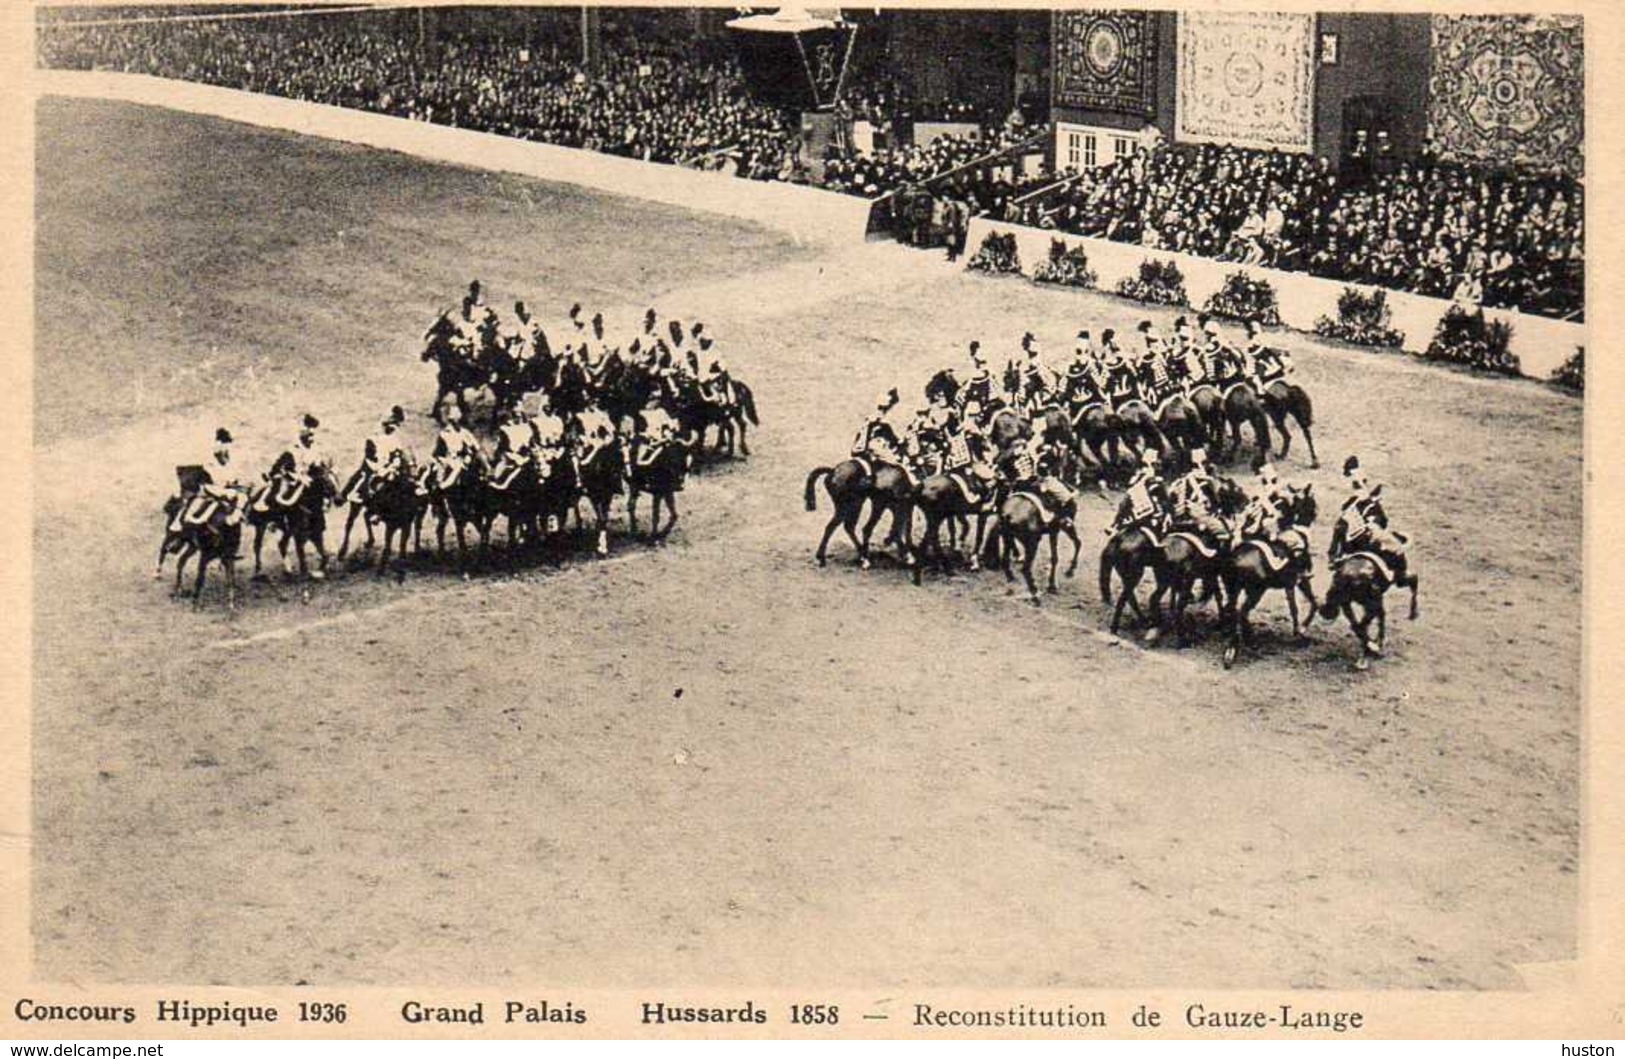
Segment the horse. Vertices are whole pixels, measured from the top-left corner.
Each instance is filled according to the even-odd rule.
[[[1007,585],[1013,585],[1012,558],[1018,547],[1021,554],[1021,571],[1032,605],[1039,606],[1040,600],[1031,572],[1040,540],[1048,537],[1050,564],[1046,590],[1052,594],[1057,592],[1056,574],[1058,566],[1058,536],[1064,533],[1073,545],[1073,553],[1066,574],[1069,579],[1075,575],[1082,545],[1071,523],[1076,513],[1076,501],[1069,501],[1065,508],[1054,512],[1033,493],[1026,490],[1016,490],[1007,495],[999,508],[998,520],[986,546],[990,552],[997,545]]]
[[[1282,437],[1282,446],[1277,458],[1285,459],[1289,453],[1292,437],[1287,422],[1289,416],[1295,421],[1303,434],[1311,455],[1311,469],[1320,467],[1312,436],[1313,416],[1313,405],[1308,393],[1302,388],[1283,379],[1276,379],[1266,389],[1263,396],[1264,408]]]
[[[1360,671],[1368,670],[1371,660],[1382,656],[1386,633],[1385,595],[1390,587],[1408,586],[1410,590],[1410,621],[1419,617],[1419,580],[1414,573],[1401,580],[1394,578],[1386,562],[1371,552],[1356,551],[1332,562],[1332,580],[1318,612],[1323,619],[1333,621],[1340,611],[1361,643],[1361,655],[1354,668]],[[1369,630],[1374,622],[1377,630],[1373,637]]]
[[[1203,539],[1200,533],[1190,528],[1176,528],[1162,539],[1160,559],[1155,565],[1156,584],[1150,600],[1154,614],[1161,615],[1161,601],[1165,595],[1169,602],[1169,624],[1179,638],[1179,646],[1185,646],[1188,630],[1186,612],[1198,583],[1205,584],[1204,602],[1212,596],[1220,580],[1220,574],[1228,557],[1226,542]],[[1212,502],[1214,514],[1221,519],[1231,519],[1246,505],[1246,491],[1230,478],[1215,478]],[[1153,642],[1160,636],[1160,626],[1147,632],[1147,643]]]
[[[807,512],[817,511],[816,484],[822,478],[834,509],[815,552],[815,558],[820,567],[827,565],[828,544],[837,526],[842,527],[859,555],[860,565],[867,570],[869,563],[866,547],[857,534],[857,522],[873,487],[873,470],[866,460],[851,457],[833,465],[814,468],[807,476],[804,499]]]
[[[956,477],[967,473],[963,472],[932,474],[920,482],[914,503],[924,518],[924,528],[913,573],[914,584],[921,585],[923,566],[928,558],[935,558],[942,570],[948,569],[949,559],[941,544],[940,535],[942,523],[948,523],[950,537],[949,550],[958,550],[959,524],[973,514],[976,518],[975,540],[969,553],[970,569],[980,569],[980,558],[987,521],[991,512],[986,503],[973,499],[966,486],[962,486]]]
[[[1296,597],[1300,590],[1309,602],[1311,620],[1317,605],[1310,582],[1313,566],[1313,558],[1304,528],[1312,524],[1318,514],[1311,484],[1302,490],[1290,489],[1282,514],[1282,530],[1279,540],[1286,545],[1286,559],[1281,561],[1272,545],[1256,540],[1244,541],[1234,549],[1221,574],[1225,596],[1224,608],[1232,629],[1231,640],[1224,653],[1224,664],[1227,669],[1236,661],[1241,645],[1252,646],[1253,638],[1249,615],[1268,590],[1281,589],[1286,593],[1294,640],[1301,639],[1302,631]]]
[[[1116,407],[1113,413],[1117,427],[1117,434],[1126,444],[1133,456],[1137,459],[1146,447],[1155,448],[1160,456],[1167,457],[1172,447],[1148,402],[1138,397],[1131,397]]]
[[[404,469],[397,473],[377,480],[360,500],[371,537],[371,522],[378,521],[383,527],[383,542],[376,573],[383,576],[389,565],[392,546],[398,539],[399,555],[404,559],[409,544],[415,538],[420,551],[422,520],[429,504],[428,496],[415,475]],[[341,546],[340,559],[345,554]]]
[[[1165,398],[1157,410],[1157,425],[1172,450],[1180,456],[1179,464],[1187,463],[1192,449],[1206,445],[1207,431],[1200,411],[1192,400],[1182,393],[1176,392]]]
[[[1217,455],[1220,451],[1224,440],[1226,425],[1224,399],[1218,388],[1210,382],[1202,382],[1191,387],[1189,395],[1191,403],[1195,406],[1203,430],[1204,445]]]
[[[486,386],[489,381],[489,371],[477,363],[477,357],[460,351],[455,340],[461,332],[450,311],[446,310],[425,333],[425,346],[420,356],[422,362],[434,362],[437,367],[437,390],[431,413],[437,421],[443,422],[442,410],[447,397],[453,396],[465,420],[469,417],[466,392]]]
[[[652,442],[646,439],[634,440],[627,472],[629,529],[632,533],[637,534],[636,507],[641,493],[649,493],[651,498],[651,517],[650,538],[658,542],[665,539],[677,523],[678,517],[674,495],[681,490],[692,461],[693,439],[687,434],[666,442]],[[663,502],[672,517],[663,530],[660,526],[660,507]]]
[[[327,506],[339,493],[340,487],[332,468],[325,463],[313,464],[311,480],[295,486],[293,500],[284,503],[280,495],[292,483],[295,463],[292,453],[284,452],[273,465],[266,488],[258,504],[251,506],[246,519],[253,526],[254,580],[264,580],[262,569],[262,548],[266,531],[274,527],[280,532],[278,550],[286,569],[288,545],[293,544],[300,575],[315,580],[324,580],[329,560],[324,540]],[[309,571],[305,556],[306,544],[314,545],[320,560],[319,571]]]
[[[833,466],[815,468],[806,479],[804,498],[808,512],[816,511],[816,483],[822,477],[834,511],[823,533],[815,556],[820,567],[826,565],[828,544],[837,526],[843,527],[858,553],[860,568],[870,569],[869,549],[874,529],[888,511],[892,516],[891,529],[884,543],[897,543],[905,565],[913,565],[912,518],[919,485],[901,464],[866,454],[853,456]],[[896,448],[899,442],[890,427],[882,425],[879,437]],[[871,513],[860,534],[856,525],[866,501],[871,503]]]
[[[596,386],[598,405],[610,418],[616,429],[620,431],[628,420],[634,420],[647,405],[649,398],[659,390],[659,378],[640,366],[625,361],[617,354],[611,354],[599,374]]]
[[[620,437],[616,435],[582,451],[578,456],[576,470],[580,495],[588,501],[594,513],[595,553],[600,557],[609,555],[608,538],[608,524],[614,498],[623,493],[626,470],[625,456]]]
[[[1262,400],[1249,382],[1237,381],[1230,384],[1223,392],[1224,417],[1231,436],[1231,445],[1224,458],[1231,461],[1239,451],[1242,443],[1241,429],[1243,425],[1252,425],[1258,451],[1253,461],[1254,469],[1261,468],[1270,455],[1271,441],[1268,416]]]
[[[192,596],[194,609],[200,606],[209,562],[218,562],[225,572],[227,608],[235,608],[238,589],[235,567],[242,538],[242,524],[228,505],[220,504],[204,523],[198,524],[183,520],[179,530],[175,532],[177,560],[173,595],[183,596],[181,585],[187,561],[196,555],[198,562]],[[172,518],[180,511],[184,501],[176,497],[165,512]]]
[[[1132,609],[1137,620],[1144,625],[1148,619],[1136,595],[1138,587],[1147,570],[1153,568],[1160,558],[1160,542],[1150,529],[1134,524],[1112,533],[1102,551],[1099,563],[1099,589],[1103,603],[1113,604],[1111,577],[1115,572],[1122,584],[1122,589],[1113,610],[1109,631],[1118,633],[1125,607]]]
[[[432,469],[429,476],[429,508],[435,513],[437,553],[443,556],[446,552],[445,531],[448,522],[454,527],[460,569],[466,562],[466,528],[473,527],[480,538],[480,554],[485,555],[489,549],[489,537],[495,513],[487,483],[487,470],[483,459],[471,459],[458,471],[454,480],[448,484],[442,481],[443,466]]]

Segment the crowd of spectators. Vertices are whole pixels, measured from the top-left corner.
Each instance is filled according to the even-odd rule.
[[[863,154],[844,141],[824,158],[822,184],[832,190],[874,199],[920,187],[964,212],[1167,250],[1559,316],[1578,316],[1583,306],[1583,203],[1580,185],[1566,177],[1419,160],[1341,178],[1325,158],[1216,145],[1156,147],[1085,172],[1023,177],[1014,146],[1032,138],[1018,110],[999,122],[974,108],[920,102],[907,81],[885,67],[854,79],[842,117],[879,124],[883,147]],[[525,33],[460,24],[416,33],[409,12],[252,18],[100,19],[73,25],[74,15],[49,20],[39,32],[40,62],[49,67],[135,72],[213,84],[766,180],[805,181],[795,114],[753,99],[730,48],[704,36],[653,33],[633,16],[604,9],[598,60],[587,69],[570,19],[534,23]],[[928,117],[976,119],[978,135],[943,135],[912,144],[913,123]]]
[[[1583,305],[1583,205],[1581,187],[1569,177],[1421,160],[1345,183],[1325,158],[1204,144],[1139,152],[1110,166],[1061,177],[1052,191],[1001,215],[1006,220],[1190,254],[1290,270],[1491,306],[1514,307],[1554,316],[1577,315]]]
[[[696,168],[725,169],[756,179],[797,179],[799,138],[793,114],[752,100],[733,56],[703,42],[642,41],[632,23],[605,12],[601,57],[590,73],[566,35],[561,41],[441,30],[420,41],[406,21],[378,15],[123,23],[85,26],[51,25],[40,32],[41,64],[56,68],[107,69],[196,81]]]

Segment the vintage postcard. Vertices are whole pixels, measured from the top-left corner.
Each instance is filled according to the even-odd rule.
[[[1618,316],[1613,110],[1622,20],[1604,4],[868,8],[340,4],[13,4],[6,9],[8,490],[0,1035],[16,1038],[536,1037],[1615,1038],[1625,1035],[1615,642],[1617,368],[1586,353]]]

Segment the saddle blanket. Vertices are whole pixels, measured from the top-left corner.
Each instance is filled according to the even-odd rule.
[[[1335,561],[1333,565],[1334,572],[1344,564],[1354,559],[1366,559],[1376,566],[1386,585],[1393,584],[1395,580],[1394,572],[1388,562],[1376,552],[1370,551],[1357,551],[1342,556]]]
[[[1033,504],[1039,513],[1042,524],[1046,529],[1055,523],[1057,514],[1049,504],[1036,491],[1025,489],[1015,491],[1011,494],[1012,498],[1019,497],[1024,498]]]
[[[1294,556],[1307,550],[1307,540],[1300,531],[1294,528],[1287,530],[1276,540],[1254,539],[1247,542],[1257,546],[1264,559],[1266,566],[1272,574],[1278,574],[1293,560]]]
[[[1204,558],[1209,559],[1217,558],[1218,553],[1217,549],[1195,533],[1181,530],[1168,534],[1170,540],[1175,537],[1183,539]]]
[[[967,478],[962,471],[951,471],[945,475],[960,491],[967,506],[976,507],[984,501],[984,494],[972,489]]]

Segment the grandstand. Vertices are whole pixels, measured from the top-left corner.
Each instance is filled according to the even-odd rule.
[[[186,14],[169,8],[42,9],[39,56],[44,67],[138,71],[762,180],[815,184],[876,200],[881,227],[906,229],[898,204],[911,189],[929,192],[943,217],[986,216],[1000,221],[1571,320],[1584,318],[1582,48],[1577,19],[1438,15],[1182,15],[1171,12],[886,12],[805,20],[735,19],[701,9],[243,8]],[[942,244],[965,238],[960,231],[925,231],[922,241]],[[1505,76],[1485,73],[1484,54],[1504,58]]]

